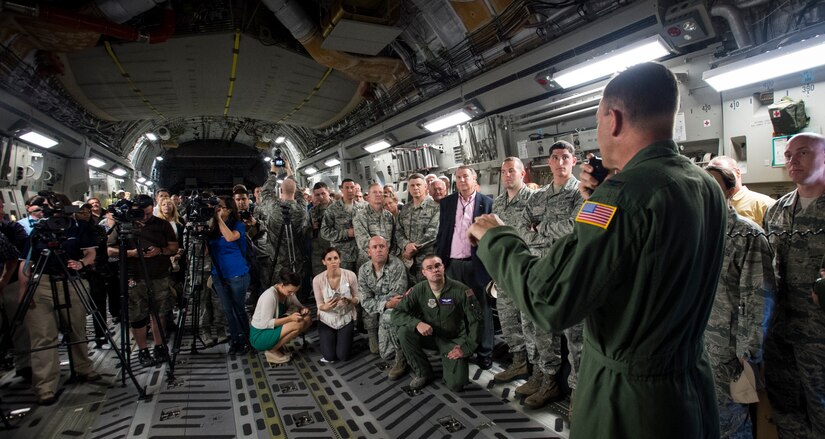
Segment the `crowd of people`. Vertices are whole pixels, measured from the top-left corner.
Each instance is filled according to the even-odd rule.
[[[228,342],[231,356],[261,350],[272,365],[291,362],[289,343],[317,322],[322,363],[349,361],[356,333],[365,333],[370,353],[391,363],[387,378],[396,381],[412,371],[411,389],[421,389],[435,378],[424,348],[439,351],[445,385],[458,392],[469,382],[469,361],[489,370],[493,363],[494,333],[493,302],[512,360],[493,377],[499,382],[527,379],[514,390],[528,408],[540,408],[572,391],[572,431],[576,437],[753,437],[751,404],[766,386],[781,437],[819,437],[825,435],[825,376],[821,369],[825,312],[811,286],[825,268],[825,241],[821,232],[825,211],[825,138],[808,132],[791,137],[785,150],[786,166],[796,189],[778,201],[747,189],[736,160],[716,156],[704,170],[678,154],[671,132],[679,99],[675,76],[659,64],[645,63],[622,72],[606,86],[598,111],[598,142],[609,177],[597,181],[590,164],[582,164],[579,179],[572,174],[577,162],[575,146],[562,140],[548,148],[552,180],[542,187],[526,182],[526,167],[518,157],[504,158],[500,170],[501,193],[494,198],[481,193],[474,167],[461,166],[455,171],[453,191],[449,178],[422,174],[407,175],[407,197],[401,200],[392,185],[369,184],[365,193],[357,182],[345,177],[335,192],[323,181],[301,192],[289,169],[272,168],[269,178],[252,196],[242,184],[232,188],[232,196],[218,196],[203,242],[186,242],[182,201],[161,188],[154,196],[137,195],[133,204],[144,213],[131,239],[120,243],[115,222],[95,198],[87,199],[65,233],[75,238],[64,244],[68,270],[85,272],[98,310],[122,318],[114,264],[125,256],[128,270],[128,318],[141,364],[148,367],[169,359],[164,337],[172,324],[167,315],[178,302],[189,252],[208,254],[202,278],[200,336],[207,346]],[[15,333],[17,373],[31,380],[41,404],[54,403],[59,375],[56,350],[25,351],[56,344],[50,286],[66,285],[66,270],[49,265],[49,281],[39,283],[25,327]],[[30,272],[29,236],[52,200],[37,196],[26,203],[29,216],[18,223],[1,223],[0,253],[6,265],[0,284],[21,298]],[[86,344],[72,344],[75,371],[83,381],[99,379],[86,355]],[[85,334],[82,308],[72,307],[70,335]],[[105,327],[95,326],[96,345],[105,346]],[[317,315],[300,302],[314,299]],[[151,326],[155,348],[149,349],[147,328]],[[565,359],[571,371],[562,376]]]

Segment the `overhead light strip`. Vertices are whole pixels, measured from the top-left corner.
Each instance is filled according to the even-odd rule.
[[[369,153],[375,153],[382,150],[389,148],[391,144],[388,140],[382,139],[378,141],[365,146],[362,148]]]
[[[19,138],[25,141],[33,144],[47,149],[57,145],[59,141],[49,136],[30,129],[27,133],[20,135]]]
[[[227,98],[225,104],[223,115],[227,117],[229,110],[231,101],[233,94],[236,77],[237,67],[239,55],[240,29],[236,29],[235,34],[233,50],[232,64],[229,82],[229,88],[227,94]]]
[[[816,37],[783,47],[707,71],[703,72],[703,80],[719,92],[757,83],[814,68],[825,65],[825,37],[821,36]]]
[[[423,123],[425,129],[433,133],[452,127],[471,120],[472,118],[465,110],[459,110],[438,118],[432,121]]]
[[[93,167],[98,168],[102,167],[102,166],[106,165],[106,162],[100,159],[93,157],[87,160],[87,164]]]
[[[132,91],[140,97],[141,101],[155,113],[162,118],[166,119],[166,116],[161,113],[143,94],[139,87],[135,84],[130,75],[121,64],[119,59],[113,50],[109,42],[104,42],[105,48],[121,75],[129,84]]]
[[[670,54],[669,48],[659,35],[655,35],[619,49],[583,62],[578,65],[561,71],[553,75],[553,81],[563,88],[569,88],[609,76],[634,65],[660,59]]]

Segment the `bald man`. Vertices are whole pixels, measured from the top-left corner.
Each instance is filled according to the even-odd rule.
[[[768,236],[775,252],[774,261],[778,284],[775,319],[765,342],[765,372],[768,392],[780,437],[808,438],[825,437],[825,361],[825,311],[818,306],[812,293],[812,284],[820,277],[825,259],[825,235],[818,232],[825,227],[825,136],[812,133],[801,133],[791,138],[784,149],[785,167],[797,188],[782,197],[767,211],[764,222],[766,232],[776,233]]]
[[[296,198],[297,184],[291,176],[291,168],[285,166],[288,175],[280,185],[280,196],[276,197],[278,186],[278,174],[281,170],[272,165],[270,175],[262,188],[260,201],[256,205],[254,213],[257,221],[265,225],[269,242],[274,250],[268,265],[272,268],[268,277],[270,286],[280,281],[278,274],[285,268],[297,273],[303,274],[303,232],[307,223],[307,213],[306,202],[302,196]]]

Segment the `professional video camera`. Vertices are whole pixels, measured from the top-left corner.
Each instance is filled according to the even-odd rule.
[[[200,194],[195,194],[187,200],[185,212],[185,215],[188,222],[206,222],[215,216],[215,207],[220,203],[216,196],[207,197]]]
[[[135,201],[127,199],[120,199],[117,203],[108,206],[107,211],[112,214],[115,220],[122,223],[130,223],[136,221],[141,220],[145,217],[144,210],[147,207],[152,205],[152,198],[140,197]]]
[[[43,217],[34,224],[34,230],[41,232],[57,232],[62,233],[71,226],[71,217],[67,215],[79,212],[79,207],[71,205],[65,205],[63,201],[52,191],[40,191],[37,196],[45,198],[49,204],[41,206]]]

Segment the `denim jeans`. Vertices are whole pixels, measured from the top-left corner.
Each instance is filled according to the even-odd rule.
[[[213,288],[217,294],[225,311],[227,321],[229,325],[230,337],[233,342],[245,344],[249,333],[249,323],[245,309],[245,296],[250,283],[251,277],[249,273],[243,275],[227,279],[222,282],[220,278],[214,274],[212,275],[213,283]]]

